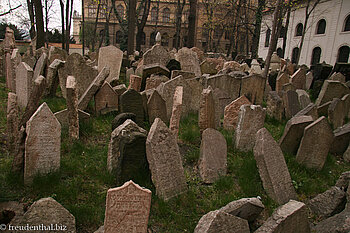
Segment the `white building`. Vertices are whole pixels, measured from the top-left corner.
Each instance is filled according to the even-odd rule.
[[[337,62],[349,62],[350,30],[350,0],[321,0],[308,19],[306,32],[300,58],[299,64],[305,64],[309,66],[324,61],[329,64],[333,65]],[[287,35],[286,51],[284,58],[288,58],[294,62],[299,49],[298,48],[300,44],[302,31],[305,18],[305,9],[304,4],[298,4],[298,7],[291,10],[290,20]],[[270,37],[272,25],[273,11],[263,16],[258,55],[264,59],[266,58],[270,41]],[[277,47],[277,53],[281,54],[283,46],[283,39],[279,37]],[[312,1],[311,6],[314,6]]]

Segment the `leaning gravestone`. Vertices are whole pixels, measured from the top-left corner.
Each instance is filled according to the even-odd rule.
[[[295,155],[299,147],[299,145],[303,135],[305,127],[312,123],[314,119],[310,116],[300,115],[302,116],[295,116],[288,121],[286,125],[282,136],[279,142],[281,149],[284,153],[288,153],[294,155]]]
[[[121,113],[119,114],[113,119],[111,125],[112,123],[112,131],[116,128],[124,123],[127,119],[131,119],[134,123],[135,122],[136,116],[134,113]]]
[[[295,116],[300,116],[305,115],[310,116],[314,119],[312,120],[317,120],[318,118],[317,106],[313,103],[311,103],[303,109],[298,112]]]
[[[211,87],[207,87],[209,88],[203,90],[201,100],[199,112],[198,123],[200,131],[201,132],[208,128],[216,128],[215,125],[215,106],[213,94]]]
[[[314,122],[306,127],[304,130],[304,134],[299,147],[296,158],[297,162],[304,165],[309,168],[313,168],[319,170],[323,168],[325,162],[332,143],[334,138],[332,130],[325,117],[323,116]],[[317,140],[315,140],[315,135],[317,135]]]
[[[340,155],[344,153],[347,148],[348,144],[349,146],[350,136],[350,123],[348,123],[338,128],[333,131],[334,137],[334,138],[330,151],[333,155],[334,154]]]
[[[257,132],[256,136],[256,140],[254,150],[254,155],[263,185],[264,188],[269,196],[274,200],[280,204],[283,204],[287,202],[291,199],[296,199],[297,197],[296,193],[294,189],[290,175],[281,149],[266,128],[262,128]]]
[[[305,90],[299,89],[296,90],[296,91],[298,95],[298,98],[301,109],[303,109],[308,106],[311,102],[310,98],[308,94]]]
[[[305,69],[301,68],[300,68],[291,76],[290,81],[296,88],[297,89],[305,89],[306,81],[306,73]]]
[[[25,143],[25,155],[24,178],[25,184],[30,184],[36,174],[45,174],[56,171],[60,168],[60,154],[61,132],[61,125],[51,111],[47,104],[43,103],[32,116],[28,121],[26,125],[26,129],[27,137]]]
[[[259,105],[241,105],[238,117],[238,122],[236,130],[234,137],[234,143],[236,148],[243,151],[248,151],[253,149],[255,141],[255,136],[259,129],[263,128],[266,114],[264,109]]]
[[[289,83],[289,75],[285,73],[280,74],[277,78],[276,83],[276,89],[275,89],[279,94],[282,90],[283,85],[284,85],[288,83]]]
[[[45,53],[43,53],[40,57],[38,61],[37,61],[34,69],[34,73],[33,77],[34,81],[38,76],[39,78],[39,75],[43,75],[44,77],[44,73],[45,67],[47,63],[47,54]]]
[[[298,98],[298,95],[296,91],[290,90],[288,91],[283,93],[283,98],[282,98],[285,109],[285,116],[288,120],[289,119],[299,112],[301,110]]]
[[[57,59],[63,61],[65,61],[66,60],[68,55],[67,54],[66,50],[64,50],[60,48],[52,46],[51,46],[49,50],[48,57],[48,65],[51,65],[54,60]]]
[[[112,45],[108,45],[110,46],[102,47],[99,49],[98,66],[98,72],[102,72],[101,71],[104,67],[108,67],[110,70],[109,76],[105,80],[110,83],[114,80],[118,80],[119,79],[121,64],[122,66],[123,53],[120,49]]]
[[[143,188],[136,184],[132,181],[127,181],[123,186],[107,190],[106,205],[104,227],[104,233],[127,232],[147,232],[147,226],[151,203],[151,191],[147,189]]]
[[[306,80],[305,89],[308,90],[310,89],[313,81],[313,74],[310,70],[306,75]]]
[[[279,121],[281,121],[284,115],[284,108],[282,99],[280,97],[276,91],[270,91],[267,96],[267,101],[266,99],[267,107],[267,114],[272,117],[278,120]]]
[[[147,102],[148,115],[150,124],[152,124],[155,118],[160,118],[163,122],[167,122],[166,102],[165,101],[159,94],[157,90],[153,91]]]
[[[167,200],[186,191],[187,187],[184,171],[177,141],[173,134],[159,118],[156,118],[153,123],[149,132],[146,143],[146,148],[147,158],[151,172],[153,184],[155,185],[157,195],[163,199]]]
[[[208,128],[203,131],[202,135],[202,139],[200,148],[199,169],[200,175],[202,179],[205,183],[214,183],[221,176],[226,175],[227,167],[227,145],[225,137],[218,131],[212,128]]]
[[[141,94],[133,89],[129,89],[120,96],[120,111],[123,113],[127,112],[134,113],[136,116],[136,122],[139,126],[143,126],[144,116],[143,102]]]
[[[109,83],[105,81],[104,83],[99,90],[95,95],[94,99],[95,101],[95,110],[97,114],[97,115],[102,114],[103,114],[114,111],[118,111],[118,96],[117,94]]]
[[[62,67],[65,63],[64,61],[57,59],[56,59],[48,66],[47,71],[46,77],[47,81],[47,85],[46,94],[50,96],[55,96],[57,88],[59,84],[58,75],[58,69]]]
[[[17,66],[16,73],[16,78],[17,76],[16,83],[16,91],[18,98],[18,103],[19,107],[23,109],[26,107],[29,100],[30,94],[31,96],[33,77],[33,71],[26,63],[22,62]]]
[[[168,81],[170,79],[164,75],[162,75],[152,74],[148,79],[147,77],[145,90],[148,90],[153,88],[157,88],[160,84]]]
[[[196,78],[201,76],[201,70],[198,58],[197,53],[188,48],[184,47],[183,47],[175,54],[176,60],[178,60],[180,62],[182,70],[195,73]]]
[[[251,104],[249,100],[244,96],[244,95],[240,97],[231,102],[230,104],[225,107],[224,112],[224,116],[223,127],[227,130],[231,130],[231,131],[235,130],[237,124],[239,111],[241,106],[245,104]]]
[[[335,98],[342,98],[344,95],[349,94],[350,94],[350,91],[348,87],[344,84],[338,81],[326,80],[323,85],[321,90],[315,103],[319,106],[329,101],[332,101],[334,97]]]
[[[342,126],[344,123],[345,117],[345,113],[344,108],[345,110],[344,103],[338,98],[334,98],[328,108],[328,119],[330,123],[335,129]]]
[[[15,154],[16,149],[17,145],[16,145],[18,138],[19,117],[19,111],[17,101],[17,95],[14,93],[10,92],[8,93],[7,110],[7,142],[9,154],[10,156],[14,156]]]
[[[264,90],[266,79],[261,76],[262,75],[253,74],[242,78],[240,94],[240,96],[244,95],[254,104],[262,104],[263,100],[264,92]]]

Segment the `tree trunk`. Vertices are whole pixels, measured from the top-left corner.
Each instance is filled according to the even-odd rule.
[[[95,51],[96,37],[97,27],[98,21],[98,17],[100,9],[101,1],[98,1],[98,3],[96,15],[94,27],[94,29],[93,34],[94,32],[92,43],[92,49],[93,53]]]
[[[48,15],[48,0],[46,0],[44,1],[45,5],[45,41],[47,48],[48,46],[48,22],[49,22]]]
[[[31,39],[34,39],[36,33],[35,32],[35,21],[34,16],[35,18],[34,13],[33,2],[31,0],[27,0],[28,10],[28,11],[30,18],[31,25],[30,30],[30,35]]]
[[[137,27],[136,44],[136,49],[137,51],[141,51],[141,42],[143,39],[142,37],[144,28],[146,24],[149,13],[150,8],[151,0],[144,0],[143,14],[140,23],[137,18],[137,21],[136,19]],[[139,6],[142,7],[142,6],[143,5]]]
[[[135,32],[136,14],[136,0],[131,0],[129,1],[129,5],[128,24],[128,46],[127,53],[128,55],[132,55],[134,51],[134,44]]]
[[[258,0],[258,7],[255,15],[256,21],[255,19],[254,32],[252,42],[252,49],[251,47],[252,54],[251,56],[253,59],[258,57],[258,52],[260,35],[261,29],[262,17],[262,13],[264,9],[265,5],[265,0]]]
[[[291,0],[289,0],[287,8],[287,12],[285,28],[283,36],[283,42],[282,55],[283,59],[285,57],[285,53],[286,47],[288,30],[290,18],[291,10]]]
[[[60,0],[61,17],[61,22],[62,38],[62,49],[65,50],[65,27],[64,12],[64,5],[63,0]]]
[[[66,50],[68,54],[69,52],[69,34],[70,36],[69,27],[69,10],[70,0],[66,0],[66,10],[65,8],[66,18],[65,16],[66,21],[65,30],[66,28],[65,35],[65,50]]]
[[[181,24],[182,19],[181,21],[182,16],[183,8],[186,2],[186,0],[183,0],[182,5],[180,1],[181,0],[177,0],[176,20],[176,24],[175,27],[176,31],[175,36],[175,44],[174,46],[177,50],[180,46],[180,44]]]
[[[38,49],[44,46],[45,44],[45,36],[44,27],[43,14],[41,0],[34,0],[35,12],[35,16],[37,32],[36,49]]]
[[[85,54],[85,20],[84,5],[84,0],[82,0],[82,53],[84,57]]]
[[[188,47],[191,48],[197,45],[195,44],[196,38],[196,24],[197,0],[189,0],[190,8],[189,12],[188,25]]]

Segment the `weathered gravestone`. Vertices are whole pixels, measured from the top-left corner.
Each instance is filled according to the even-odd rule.
[[[202,85],[197,78],[192,78],[194,79],[186,79],[186,81],[191,90],[191,98],[189,110],[190,108],[190,110],[195,112],[199,110],[200,106],[201,95],[203,90],[203,86]],[[213,94],[215,95],[215,90]],[[220,103],[220,98],[219,101]]]
[[[283,92],[283,94],[282,98],[285,109],[285,116],[288,120],[289,119],[299,112],[301,110],[298,98],[298,95],[296,91],[290,90],[286,92]]]
[[[68,113],[69,129],[69,137],[74,139],[78,139],[79,137],[79,127],[78,106],[78,98],[76,90],[76,85],[75,78],[72,76],[68,76],[67,79],[66,87],[67,93],[67,97],[66,101]]]
[[[305,89],[308,90],[310,89],[313,81],[313,74],[310,70],[306,75],[306,80]]]
[[[231,102],[230,104],[226,106],[224,112],[224,116],[223,127],[227,130],[235,130],[237,124],[239,111],[240,111],[240,107],[245,104],[246,104],[250,105],[251,103],[244,95],[240,97]]]
[[[120,71],[122,63],[123,53],[120,49],[112,45],[108,45],[110,46],[102,47],[99,49],[98,66],[98,72],[102,72],[101,71],[104,67],[108,67],[110,70],[109,76],[105,80],[110,83],[114,80],[118,80],[119,79]]]
[[[66,51],[62,49],[57,47],[51,46],[48,53],[48,65],[51,65],[55,59],[62,60],[60,61],[64,61],[66,60],[68,55]]]
[[[135,74],[134,69],[132,68],[128,68],[126,71],[126,80],[129,81],[130,81],[130,76]]]
[[[104,227],[104,233],[110,233],[123,232],[127,233],[140,232],[147,232],[147,226],[151,203],[151,191],[147,189],[143,188],[136,184],[132,181],[127,181],[123,186],[107,190],[106,205]]]
[[[332,74],[329,78],[329,80],[338,81],[343,82],[341,83],[345,83],[346,82],[346,78],[343,74],[339,72],[336,72]]]
[[[27,106],[32,89],[33,77],[33,71],[26,63],[22,62],[17,66],[16,73],[17,78],[16,81],[16,91],[18,98],[18,103],[19,107],[23,109]]]
[[[312,120],[317,120],[318,118],[317,106],[313,103],[311,103],[303,109],[298,112],[295,116],[300,116],[305,115],[310,116],[314,119]]]
[[[301,68],[300,68],[291,76],[290,81],[296,88],[297,89],[303,89],[304,91],[306,84],[306,73],[305,69]]]
[[[349,94],[350,94],[350,91],[348,87],[344,84],[338,81],[326,80],[323,85],[321,90],[315,103],[319,106],[329,101],[332,101],[334,97],[335,98],[342,98],[344,95]]]
[[[47,64],[47,54],[44,52],[40,57],[38,61],[37,61],[34,69],[34,73],[33,77],[34,81],[38,76],[39,78],[39,75],[43,75],[44,77],[45,68]]]
[[[56,171],[60,168],[60,155],[61,133],[61,125],[51,111],[47,104],[43,103],[31,117],[26,124],[26,131],[27,135],[25,143],[25,155],[24,178],[24,182],[29,185],[37,174],[45,174]]]
[[[294,200],[290,200],[289,202],[284,205],[279,207],[274,211],[272,215],[255,233],[265,233],[269,232],[278,233],[311,233],[310,228],[308,220],[307,208],[305,204]]]
[[[14,156],[16,149],[16,145],[18,136],[19,118],[19,111],[17,101],[17,95],[14,93],[10,92],[8,93],[7,110],[7,142],[9,154],[10,156]]]
[[[55,116],[59,122],[60,122],[61,126],[65,126],[69,127],[69,113],[68,109],[65,109],[54,113]],[[79,109],[78,110],[78,117],[79,121],[85,121],[89,119],[90,119],[90,114]]]
[[[56,59],[48,66],[46,78],[47,80],[47,86],[46,93],[44,94],[51,96],[55,96],[57,88],[59,84],[58,73],[58,69],[62,67],[65,63],[64,61],[57,59]]]
[[[300,115],[302,116],[295,116],[288,121],[286,125],[282,136],[279,142],[281,149],[284,153],[288,153],[294,155],[296,154],[299,147],[300,142],[303,136],[304,131],[305,127],[312,123],[314,119],[310,116]]]
[[[288,82],[289,84],[289,75],[285,73],[280,74],[277,78],[276,83],[276,89],[275,87],[276,92],[280,93],[282,90],[283,85],[287,84]]]
[[[108,148],[107,167],[109,172],[116,176],[117,183],[120,184],[126,181],[131,179],[140,182],[150,175],[147,162],[145,144],[147,135],[147,131],[138,126],[136,123],[129,119],[115,129],[114,129],[111,135],[111,139]]]
[[[200,77],[201,75],[201,71],[199,62],[198,58],[197,53],[188,48],[184,47],[180,49],[179,50],[175,55],[176,60],[177,60],[180,62],[182,70],[185,71],[187,71],[195,73],[196,77]]]
[[[313,168],[319,170],[323,168],[325,162],[333,140],[333,133],[331,128],[328,123],[326,117],[322,116],[314,122],[306,127],[304,130],[304,134],[299,147],[296,158],[297,162],[304,165],[309,168]],[[315,135],[317,135],[317,140],[315,140]]]
[[[345,117],[344,107],[344,103],[338,98],[334,98],[328,108],[328,119],[331,125],[335,128],[341,127],[344,123]]]
[[[120,96],[120,111],[123,113],[127,112],[134,113],[136,116],[136,122],[139,126],[143,126],[144,116],[143,102],[142,97],[140,93],[132,89],[129,89]]]
[[[226,92],[233,99],[239,98],[240,94],[241,82],[241,78],[245,76],[246,74],[239,72],[238,73],[234,75],[222,74],[215,75],[205,79],[204,81],[205,85],[203,86],[207,87],[210,85],[213,89],[218,88]]]
[[[221,176],[226,175],[227,167],[227,145],[225,137],[218,131],[212,128],[208,128],[203,131],[202,135],[202,139],[200,148],[199,169],[200,175],[202,179],[205,183],[214,183]]]
[[[255,141],[255,136],[259,129],[264,128],[265,115],[266,115],[265,111],[261,106],[257,105],[241,105],[238,117],[238,121],[237,126],[234,137],[234,144],[237,149],[244,151],[248,151],[253,149]]]
[[[154,91],[153,91],[147,102],[147,104],[149,123],[152,124],[155,118],[160,118],[163,122],[167,122],[166,102],[165,101],[156,90]]]
[[[349,143],[350,139],[350,123],[348,123],[338,128],[333,131],[334,137],[334,138],[330,151],[333,155],[334,154],[340,155],[344,153]]]
[[[95,101],[95,110],[97,114],[105,114],[109,112],[116,111],[118,111],[118,96],[117,94],[109,83],[105,81],[104,83],[99,90],[95,95],[94,99]]]
[[[269,196],[274,200],[280,204],[286,203],[291,199],[295,199],[297,198],[288,169],[282,151],[277,143],[273,138],[266,128],[262,128],[257,132],[256,136],[256,140],[254,150],[254,155],[263,185],[264,188]]]
[[[163,75],[160,75],[152,74],[151,77],[146,80],[146,85],[145,90],[148,90],[153,88],[157,88],[160,84],[168,81],[169,79],[169,78]]]
[[[240,96],[244,95],[254,104],[262,104],[264,93],[264,88],[266,80],[266,79],[261,76],[261,75],[253,74],[255,75],[251,75],[242,78],[241,85]]]
[[[222,232],[248,233],[250,232],[249,228],[248,221],[232,215],[226,213],[218,210],[214,210],[216,211],[212,211],[201,217],[194,231],[194,233],[211,233]]]
[[[296,91],[298,95],[299,105],[300,103],[300,108],[303,109],[308,106],[311,102],[310,98],[308,94],[305,90],[299,89],[296,90]]]
[[[153,184],[155,185],[157,195],[162,199],[167,200],[186,191],[187,190],[187,186],[182,163],[181,157],[175,136],[173,134],[159,118],[156,118],[153,123],[149,132],[146,143],[146,148],[147,158],[151,172]]]
[[[272,117],[278,120],[279,121],[281,121],[284,115],[284,108],[282,99],[280,97],[276,91],[270,91],[267,96],[267,102],[266,100],[267,106],[267,114]]]
[[[178,138],[178,134],[179,130],[181,115],[182,111],[183,99],[183,87],[181,86],[177,86],[173,97],[173,105],[172,112],[170,120],[169,127],[170,131],[173,132],[174,135],[176,139]]]
[[[22,62],[22,59],[18,49],[14,49],[12,52],[11,59],[11,65],[12,71],[11,69],[12,75],[12,83],[11,85],[13,90],[15,91],[16,89],[16,69],[18,65]]]
[[[171,79],[176,77],[180,75],[182,75],[187,81],[187,79],[191,79],[196,78],[195,74],[192,72],[185,71],[179,70],[173,70],[171,73]]]
[[[128,89],[133,89],[137,91],[140,91],[141,90],[141,86],[142,78],[140,76],[134,75],[130,75],[130,80]]]
[[[112,131],[116,128],[121,125],[128,119],[133,120],[131,121],[135,122],[136,116],[134,113],[121,113],[119,114],[113,119],[111,125],[112,123]]]
[[[5,66],[6,82],[6,86],[9,90],[14,91],[14,87],[12,86],[14,78],[13,75],[13,69],[11,59],[11,54],[12,53],[8,52],[6,53],[5,54]]]
[[[165,67],[170,60],[171,58],[169,53],[163,46],[159,45],[154,45],[153,47],[145,52],[143,56],[143,65],[148,65],[158,63],[163,66]]]
[[[208,88],[203,90],[202,93],[201,101],[200,105],[198,121],[199,128],[201,133],[206,129],[209,128],[216,128],[215,123],[215,106],[212,88],[210,87]]]

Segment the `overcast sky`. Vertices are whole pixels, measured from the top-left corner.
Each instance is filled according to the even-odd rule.
[[[0,17],[0,22],[5,22],[14,24],[18,26],[19,28],[29,30],[29,25],[28,23],[29,19],[28,12],[26,4],[26,0],[0,0],[0,13],[7,12],[11,8],[13,8],[19,5],[23,5],[21,7],[4,16]],[[54,5],[49,13],[49,22],[48,24],[50,30],[56,28],[60,30],[61,21],[60,10],[59,0],[47,0]],[[74,0],[74,10],[81,12],[81,0]],[[42,1],[43,5],[44,7],[44,1]],[[66,2],[66,0],[63,1]],[[44,13],[44,8],[43,11]]]

